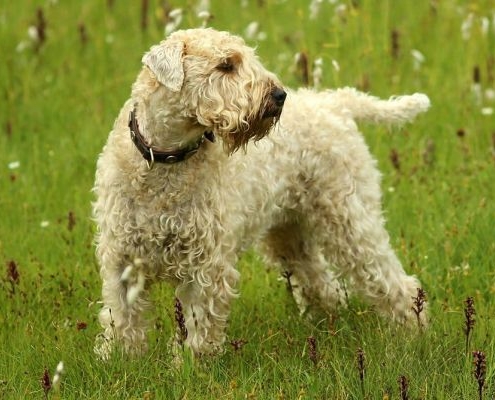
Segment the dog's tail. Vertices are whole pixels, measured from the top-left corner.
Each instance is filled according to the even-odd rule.
[[[411,121],[420,113],[427,111],[430,106],[430,100],[425,94],[417,93],[410,95],[399,96],[384,100],[369,95],[352,88],[343,88],[330,92],[332,106],[340,109],[345,113],[349,113],[353,119],[367,121],[377,123],[400,124]]]

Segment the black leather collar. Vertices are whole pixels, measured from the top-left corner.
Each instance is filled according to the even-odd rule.
[[[186,147],[172,151],[162,151],[152,147],[147,144],[139,129],[138,122],[136,116],[136,108],[135,106],[131,112],[130,112],[128,125],[130,132],[131,140],[147,162],[150,169],[155,162],[169,164],[177,163],[186,160],[195,154],[205,139],[209,140],[211,142],[215,142],[215,135],[211,132],[205,132],[197,141],[192,143]]]

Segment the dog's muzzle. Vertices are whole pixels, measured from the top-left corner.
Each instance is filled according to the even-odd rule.
[[[268,102],[267,106],[263,114],[263,118],[275,117],[279,117],[282,111],[283,107],[287,94],[282,88],[276,87],[270,92],[270,98]]]

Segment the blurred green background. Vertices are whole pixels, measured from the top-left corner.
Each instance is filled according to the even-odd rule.
[[[494,212],[495,208],[495,6],[492,1],[335,0],[181,1],[0,1],[0,398],[127,399],[209,398],[290,399],[347,399],[370,398],[457,399],[478,398],[478,381],[474,375],[472,350],[482,350],[487,358],[482,396],[493,398],[495,258]],[[92,188],[96,159],[139,70],[142,54],[169,31],[205,25],[239,34],[256,49],[264,64],[289,87],[315,86],[319,89],[352,86],[381,97],[422,91],[431,97],[432,109],[402,130],[362,126],[363,133],[383,173],[384,206],[392,242],[407,272],[418,275],[428,294],[431,321],[429,329],[417,335],[389,325],[356,298],[334,319],[317,318],[311,322],[299,317],[283,282],[251,252],[241,261],[241,296],[234,307],[224,356],[186,363],[178,370],[171,367],[167,342],[173,330],[173,297],[165,285],[157,286],[153,293],[156,302],[150,354],[139,360],[117,357],[106,364],[97,361],[92,353],[93,339],[99,331],[97,319],[100,284],[92,240],[95,228],[91,220]],[[469,336],[465,331],[465,298],[473,297],[477,320]],[[308,356],[307,337],[314,337],[318,346],[316,364]],[[365,376],[360,380],[356,357],[358,349],[365,351]],[[65,362],[61,383],[53,386],[53,375],[59,361]],[[48,375],[50,385],[40,383]]]

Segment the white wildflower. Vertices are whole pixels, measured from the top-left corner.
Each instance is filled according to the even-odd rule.
[[[266,40],[267,36],[267,35],[264,31],[259,31],[259,24],[257,21],[253,21],[247,26],[244,32],[244,36],[246,39],[253,40],[257,40],[261,41]]]
[[[198,15],[203,12],[207,12],[209,16],[210,4],[210,0],[199,0],[198,4],[196,7],[196,12]]]
[[[391,186],[388,188],[388,192],[390,193],[394,193],[395,191],[395,187]]]
[[[64,365],[63,361],[60,361],[57,365],[57,369],[55,371],[60,374],[62,374],[64,371]]]
[[[341,18],[341,19],[345,17],[347,12],[347,8],[346,4],[339,4],[335,9],[335,13],[337,17]]]
[[[256,36],[258,32],[259,27],[259,23],[256,21],[252,21],[254,22],[249,23],[244,32],[244,36],[248,39],[254,39]]]
[[[124,270],[122,273],[120,278],[121,282],[128,282],[130,278],[133,271],[133,265],[128,265]]]
[[[137,299],[140,293],[144,290],[145,282],[145,274],[142,269],[144,262],[142,259],[136,258],[131,266],[130,264],[125,268],[120,277],[120,281],[124,284],[127,289],[126,296],[126,300],[128,305],[132,305]]]
[[[339,72],[340,70],[340,66],[338,62],[334,59],[332,61],[332,65],[335,70],[335,71]]]
[[[22,52],[27,48],[33,43],[35,43],[39,42],[40,38],[39,37],[39,32],[37,28],[38,27],[31,25],[33,26],[29,26],[27,32],[28,40],[22,40],[16,47],[16,52],[20,53],[21,52]]]
[[[42,220],[44,221],[41,221],[40,226],[42,228],[47,228],[50,224],[50,222],[46,220]]]
[[[28,29],[28,37],[34,42],[40,41],[39,40],[39,33],[37,28],[35,27],[37,26],[30,26]]]
[[[181,8],[177,8],[172,10],[171,10],[168,15],[171,19],[176,20],[180,19],[181,21],[183,13]]]
[[[285,65],[289,62],[290,56],[289,54],[284,52],[280,52],[277,56],[277,62]]]
[[[198,13],[197,15],[200,20],[202,20],[202,24],[201,27],[204,28],[208,25],[207,24],[211,17],[211,14],[207,11],[206,10]]]
[[[314,88],[318,89],[320,87],[323,74],[323,67],[322,69],[323,63],[323,59],[319,58],[314,61],[313,78],[313,84]]]
[[[175,23],[174,22],[170,22],[165,25],[165,29],[164,30],[165,36],[169,36],[171,33],[175,31],[177,27]]]
[[[462,22],[461,27],[461,33],[462,37],[465,41],[469,39],[471,35],[471,31],[473,23],[474,15],[473,13],[469,13],[466,19]]]
[[[8,164],[8,169],[12,170],[16,169],[20,167],[20,161],[13,161]]]
[[[413,66],[414,70],[419,70],[424,62],[425,62],[425,57],[419,50],[415,49],[411,50],[411,52],[413,59]]]
[[[177,29],[182,21],[183,13],[182,14],[182,9],[178,8],[171,10],[168,15],[170,19],[170,21],[166,24],[165,29],[165,35],[168,36]]]
[[[481,110],[481,114],[487,116],[493,115],[494,111],[495,110],[491,107],[483,107]]]
[[[60,384],[62,374],[64,373],[64,365],[62,361],[60,361],[57,366],[56,369],[52,382],[53,386],[56,386]]]
[[[469,263],[463,261],[461,265],[457,265],[453,267],[450,267],[449,270],[455,273],[461,273],[465,276],[469,275],[470,271],[470,267]]]
[[[266,40],[267,36],[266,32],[262,31],[260,31],[257,36],[257,40],[259,41],[263,41]]]
[[[323,0],[312,0],[309,6],[310,13],[309,16],[310,19],[316,19],[319,13],[321,4],[322,4]]]
[[[481,104],[482,100],[482,91],[481,84],[476,82],[471,85],[471,92],[473,95],[475,101],[479,104]]]
[[[485,36],[487,35],[489,28],[490,22],[488,18],[489,17],[482,17],[480,21],[481,29],[481,33]]]
[[[485,98],[489,101],[494,101],[495,99],[495,89],[492,89],[490,88],[485,90]]]
[[[16,46],[16,52],[19,53],[23,52],[27,47],[28,49],[29,44],[26,40],[22,41]]]
[[[142,271],[138,271],[137,275],[137,279],[135,283],[129,287],[127,291],[126,298],[128,305],[130,305],[134,304],[138,297],[140,293],[144,290],[145,280],[145,276],[143,272]]]

